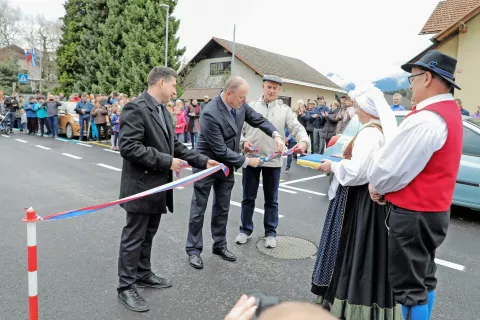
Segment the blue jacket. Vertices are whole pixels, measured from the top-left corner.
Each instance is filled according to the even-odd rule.
[[[287,143],[292,143],[296,144],[296,141],[294,137],[289,133],[288,128],[285,128],[285,135]]]
[[[41,119],[49,117],[48,116],[47,111],[47,107],[45,106],[41,107],[42,103],[38,102],[35,107],[37,110],[37,117]]]
[[[466,116],[470,116],[470,114],[468,110],[462,108],[461,110],[461,114]]]
[[[79,101],[76,106],[75,111],[81,116],[84,114],[81,114],[81,109],[85,109],[85,115],[91,114],[90,113],[93,108],[93,107],[89,101],[84,101],[86,102]]]
[[[314,113],[319,115],[319,117],[317,118],[313,118],[313,125],[315,129],[319,129],[323,128],[324,124],[325,124],[325,120],[322,114],[322,112],[328,112],[329,110],[329,108],[325,105],[321,105],[323,106],[316,106],[313,110]]]
[[[37,103],[33,103],[27,102],[24,106],[24,111],[25,109],[27,118],[37,118],[37,112],[38,108],[36,104]]]

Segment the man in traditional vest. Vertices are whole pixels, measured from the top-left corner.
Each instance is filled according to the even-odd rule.
[[[390,207],[386,223],[389,230],[388,246],[389,250],[389,280],[397,302],[402,305],[403,317],[408,320],[429,320],[435,298],[436,280],[435,251],[445,239],[449,222],[450,209],[461,157],[463,133],[462,119],[452,95],[454,88],[460,90],[454,79],[456,60],[436,50],[430,50],[416,63],[403,65],[402,69],[411,73],[409,79],[412,98],[418,104],[400,125],[398,134],[401,139],[395,139],[380,152],[369,175],[371,199],[380,203],[386,203]]]

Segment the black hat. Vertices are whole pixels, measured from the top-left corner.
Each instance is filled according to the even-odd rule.
[[[450,84],[457,89],[462,90],[455,82],[454,74],[456,68],[457,60],[437,50],[430,50],[419,60],[416,62],[402,65],[401,68],[405,71],[411,73],[413,67],[419,67],[434,73],[441,77]]]
[[[263,80],[263,82],[267,81],[277,83],[281,86],[283,85],[283,80],[279,77],[275,75],[264,75]]]

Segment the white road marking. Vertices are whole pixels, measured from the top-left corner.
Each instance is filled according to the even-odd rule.
[[[51,148],[45,147],[40,145],[36,145],[36,147],[46,150],[51,150]]]
[[[78,142],[77,144],[82,146],[89,147],[93,147],[90,145]]]
[[[17,141],[24,143],[28,143],[29,142],[24,140],[18,139],[14,139]]]
[[[435,261],[437,264],[441,265],[454,269],[461,271],[464,271],[465,267],[466,266],[464,266],[450,262],[436,258]]]
[[[326,196],[326,194],[313,191],[305,189],[299,188],[288,186],[283,185],[281,184],[282,187],[287,188],[298,191],[308,193],[317,195],[322,196]]]
[[[297,192],[295,191],[284,189],[280,188],[277,190],[284,192],[293,194],[297,194]],[[261,185],[260,183],[259,186],[263,187],[262,183]]]
[[[10,138],[10,136],[4,134],[0,135],[4,137]]]
[[[181,186],[177,187],[176,188],[176,189],[181,190],[185,189],[185,187]]]
[[[62,155],[75,159],[80,160],[78,159],[82,159],[82,158],[77,156],[66,153],[62,153]]]
[[[230,204],[241,208],[241,203],[233,201],[230,201]],[[259,213],[263,215],[264,215],[264,211],[263,209],[255,208],[254,211],[255,212]],[[284,216],[279,214],[279,218],[283,218]]]
[[[107,165],[106,164],[98,163],[97,165],[111,170],[118,171],[118,172],[122,171],[122,169]]]
[[[306,181],[314,179],[321,178],[327,176],[324,174],[321,175],[313,176],[305,178],[293,180],[281,183],[280,185],[283,186],[290,184],[296,183],[299,182]]]
[[[109,149],[102,149],[105,151],[113,153],[120,154],[120,152],[118,151],[113,150]]]

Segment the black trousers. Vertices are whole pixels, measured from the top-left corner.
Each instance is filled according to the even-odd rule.
[[[118,264],[119,285],[117,290],[120,292],[128,289],[132,287],[137,279],[142,279],[148,276],[151,272],[151,267],[150,258],[153,239],[158,229],[160,222],[161,214],[140,214],[127,212],[126,221],[126,225],[123,229],[121,237]]]
[[[105,123],[101,124],[96,124],[98,134],[97,135],[97,139],[100,143],[101,139],[101,128],[103,128],[103,132],[105,137],[105,140],[108,140],[107,124]]]
[[[212,186],[214,191],[212,211],[211,229],[212,237],[214,241],[213,248],[216,249],[227,248],[226,235],[226,230],[230,205],[231,193],[235,182],[233,172],[226,178],[223,171],[219,171],[207,177],[194,183],[194,191],[192,196],[190,212],[189,229],[186,246],[186,251],[188,255],[199,255],[203,249],[203,236],[202,232],[205,212],[207,207],[208,200]],[[193,169],[194,173],[198,172],[198,169]]]
[[[450,210],[443,212],[421,212],[404,209],[389,203],[387,225],[389,229],[388,240],[388,259],[389,281],[394,293],[397,302],[408,307],[427,304],[429,291],[435,290],[437,283],[436,277],[435,251],[442,243],[446,237],[450,216]]]
[[[30,134],[34,133],[38,131],[38,119],[36,118],[27,118],[27,126],[29,134]]]

